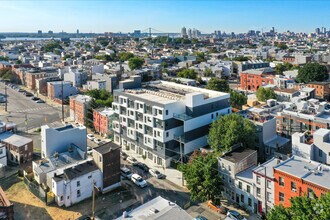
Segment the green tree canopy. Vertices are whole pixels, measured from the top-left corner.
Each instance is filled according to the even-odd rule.
[[[256,93],[256,95],[259,101],[267,101],[269,99],[276,99],[276,95],[274,91],[275,90],[273,90],[269,88],[259,87]]]
[[[204,74],[205,77],[210,77],[214,76],[214,75],[211,69],[210,68],[206,68],[208,69],[205,69]]]
[[[184,164],[179,167],[179,170],[181,170],[187,182],[187,186],[190,191],[191,199],[195,201],[199,201],[203,202],[207,200],[213,200],[221,195],[221,187],[222,183],[220,175],[218,173],[218,162],[216,157],[212,154],[207,154],[207,155],[199,153],[195,151],[187,164]]]
[[[278,43],[277,46],[279,49],[284,50],[288,49],[288,47],[285,43],[281,42],[283,43]]]
[[[294,197],[290,199],[291,206],[285,209],[282,205],[276,206],[267,214],[267,220],[330,220],[330,193],[327,193],[318,198],[317,197],[313,198],[309,198],[307,195],[299,197]]]
[[[179,77],[191,79],[196,79],[197,77],[197,72],[195,70],[191,69],[185,69],[177,73],[178,78]]]
[[[206,88],[207,89],[218,91],[224,92],[228,92],[230,89],[227,81],[223,79],[219,79],[214,77],[215,78],[211,78],[208,82]]]
[[[232,107],[238,109],[242,109],[242,106],[246,104],[247,102],[247,97],[243,94],[233,90],[231,90],[230,93],[230,103]]]
[[[54,52],[55,49],[60,50],[62,50],[63,49],[60,43],[60,41],[53,41],[51,42],[50,42],[45,45],[44,44],[43,51],[46,52]]]
[[[128,60],[134,57],[134,54],[129,52],[120,52],[118,55],[119,60],[123,62]]]
[[[130,58],[128,62],[128,65],[131,70],[139,69],[143,66],[144,62],[144,60],[138,57],[132,57],[134,58]]]
[[[93,108],[104,107],[111,107],[112,105],[113,97],[111,93],[104,89],[100,90],[94,89],[95,90],[90,90],[85,93],[85,94],[90,96],[95,99],[94,100],[93,104],[94,102]]]
[[[230,114],[228,115],[220,116],[217,120],[212,123],[209,134],[208,138],[208,142],[212,149],[216,150],[215,151],[223,153],[228,151],[233,145],[241,143],[245,146],[253,149],[255,144],[256,134],[256,128],[254,124],[250,121],[237,114]]]
[[[319,63],[308,63],[298,70],[298,74],[296,78],[296,81],[300,83],[307,83],[315,81],[317,81],[321,82],[326,80],[330,77],[329,76],[326,66],[318,64]]]

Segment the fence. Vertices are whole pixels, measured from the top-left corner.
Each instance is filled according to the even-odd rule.
[[[54,202],[54,198],[55,200],[53,193],[49,192],[48,193],[39,185],[38,184],[31,181],[25,176],[24,177],[24,182],[28,188],[31,193],[32,193],[47,205],[48,205]]]

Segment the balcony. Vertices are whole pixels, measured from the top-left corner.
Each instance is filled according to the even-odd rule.
[[[186,121],[192,119],[192,117],[187,115],[188,114],[182,113],[183,114],[178,114],[174,113],[173,116],[174,118],[182,121]]]
[[[175,135],[174,134],[173,139],[181,143],[186,143],[186,140],[184,135]]]

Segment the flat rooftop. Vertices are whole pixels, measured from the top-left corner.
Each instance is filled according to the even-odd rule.
[[[0,135],[0,140],[7,143],[18,147],[27,145],[28,144],[33,141],[32,140],[32,139],[18,135],[14,134],[10,132],[6,132],[1,134]]]
[[[227,153],[223,156],[222,155],[221,159],[227,160],[233,163],[236,163],[243,160],[244,159],[253,154],[257,151],[247,148],[240,147],[232,151]]]
[[[141,98],[141,94],[144,97],[142,98],[165,104],[174,102],[184,100],[186,95],[189,94],[194,93],[198,94],[202,93],[204,95],[204,99],[212,98],[216,97],[227,96],[230,94],[221,92],[201,88],[190,86],[184,85],[172,82],[162,81],[154,81],[156,82],[151,82],[143,85],[141,88],[129,89],[124,90],[125,93],[129,93],[131,95],[136,96]]]
[[[296,177],[323,187],[329,189],[330,189],[330,167],[326,165],[316,162],[305,159],[297,156],[294,156],[289,159],[275,166],[274,169],[275,169],[288,174]]]
[[[116,219],[119,220],[126,219],[143,220],[170,220],[174,219],[183,220],[191,220],[193,219],[187,212],[177,205],[176,204],[165,199],[160,196],[159,196],[129,212],[128,213],[128,217],[123,219],[123,215]]]
[[[112,142],[107,142],[109,143],[106,143],[100,146],[93,148],[93,150],[94,150],[100,153],[100,154],[104,154],[113,150],[115,150],[119,148],[120,148],[120,146]]]
[[[274,178],[274,176],[273,167],[282,162],[280,159],[276,158],[273,157],[273,158],[260,165],[254,169],[253,170],[254,173],[262,175],[270,178]]]

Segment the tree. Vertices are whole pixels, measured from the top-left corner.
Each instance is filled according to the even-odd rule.
[[[315,81],[320,81],[318,82],[326,81],[329,77],[329,75],[326,66],[318,64],[319,63],[308,63],[298,70],[298,74],[296,78],[296,81],[300,83],[307,83]]]
[[[168,66],[168,64],[167,63],[163,61],[161,64],[161,65],[163,68],[167,68]]]
[[[230,114],[228,115],[220,116],[217,120],[212,123],[209,133],[208,138],[208,142],[212,149],[218,152],[224,153],[228,151],[233,145],[241,143],[245,146],[253,149],[255,144],[256,134],[256,128],[254,124],[248,120],[237,114]]]
[[[197,72],[195,70],[191,69],[185,69],[177,73],[178,78],[179,77],[191,79],[196,79],[197,77]]]
[[[269,99],[276,99],[276,95],[274,91],[273,90],[269,88],[259,87],[256,93],[256,95],[259,101],[267,101]]]
[[[230,103],[233,108],[240,109],[241,109],[243,104],[244,106],[247,102],[247,97],[243,94],[233,90],[231,90],[230,93]]]
[[[267,220],[326,220],[330,219],[330,193],[327,193],[318,198],[317,197],[311,198],[307,195],[298,197],[294,197],[290,199],[291,206],[286,208],[281,205],[279,206],[275,206],[267,215]]]
[[[130,58],[128,62],[128,65],[131,70],[139,69],[143,66],[144,62],[144,60],[138,57],[132,57],[134,58]]]
[[[278,43],[277,46],[279,49],[284,50],[288,49],[288,47],[285,43],[281,42],[283,43]]]
[[[112,94],[106,90],[104,89],[100,90],[94,89],[95,90],[90,90],[85,93],[85,94],[90,96],[94,99],[93,104],[93,108],[104,107],[110,107],[112,106],[113,98]]]
[[[122,52],[118,54],[118,56],[119,60],[123,62],[128,60],[134,57],[134,54],[133,54],[129,52]]]
[[[196,55],[196,61],[199,62],[205,62],[206,60],[206,58],[205,53],[201,52],[197,52]]]
[[[207,77],[212,77],[214,75],[211,69],[210,68],[206,68],[204,72],[204,76]]]
[[[214,200],[221,195],[221,187],[222,183],[220,175],[218,173],[218,162],[216,156],[213,154],[202,154],[195,151],[191,157],[190,156],[190,161],[186,164],[179,166],[179,170],[181,170],[187,182],[187,186],[190,191],[191,199],[195,201],[199,201],[203,202],[207,200]]]
[[[61,50],[63,49],[62,46],[61,46],[59,41],[53,41],[51,42],[50,42],[45,45],[44,44],[43,51],[46,52],[54,52],[55,49]]]
[[[208,82],[206,88],[207,89],[218,91],[224,92],[228,92],[229,90],[230,89],[227,81],[222,79],[215,78],[211,78]]]
[[[23,63],[22,62],[21,60],[17,60],[16,63],[17,64],[19,65]]]

